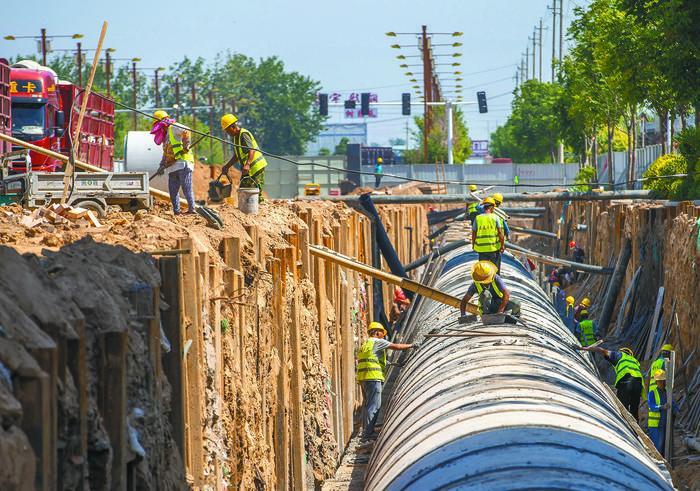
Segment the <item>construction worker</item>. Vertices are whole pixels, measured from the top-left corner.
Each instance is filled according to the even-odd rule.
[[[473,265],[471,274],[473,282],[469,287],[462,299],[460,305],[460,311],[461,317],[465,317],[466,313],[466,308],[469,301],[475,294],[479,295],[478,301],[480,314],[489,314],[506,313],[516,318],[520,318],[520,313],[521,307],[518,301],[510,299],[510,291],[506,286],[502,279],[497,273],[497,269],[495,265],[489,261],[481,260]],[[510,323],[515,323],[514,319],[506,319]]]
[[[581,312],[588,309],[590,307],[591,303],[590,304],[590,299],[586,297],[584,297],[579,304],[575,307],[574,312],[574,316],[575,320],[579,321]]]
[[[472,242],[473,250],[478,253],[480,261],[489,261],[497,266],[497,272],[500,272],[501,262],[501,255],[505,248],[505,238],[503,228],[503,222],[499,217],[494,214],[495,203],[492,197],[487,197],[482,202],[484,213],[477,215],[472,228]]]
[[[503,202],[503,195],[500,193],[493,193],[492,197],[495,203],[495,208],[499,208]],[[502,217],[504,232],[506,239],[509,239],[510,234],[510,230],[508,224],[508,220]]]
[[[576,326],[575,333],[582,346],[589,346],[595,343],[598,339],[597,326],[595,322],[589,319],[589,314],[587,310],[580,311],[580,320],[575,324]]]
[[[572,333],[574,333],[575,329],[574,310],[575,298],[572,296],[567,296],[564,303],[562,320]]]
[[[658,369],[652,372],[652,377],[655,381],[654,388],[650,387],[647,398],[648,400],[648,434],[654,445],[661,455],[664,456],[665,450],[665,432],[667,421],[667,412],[668,406],[666,384],[666,370]],[[678,413],[679,409],[675,402],[672,401],[672,411],[674,414]]]
[[[260,191],[259,198],[259,202],[263,201],[262,191],[264,186],[265,170],[267,162],[251,132],[241,127],[236,116],[232,114],[224,114],[221,119],[221,128],[232,137],[234,145],[233,151],[234,155],[222,169],[225,175],[234,163],[238,163],[241,169],[242,177],[249,176]]]
[[[596,352],[602,354],[608,362],[614,366],[616,376],[614,384],[616,388],[618,397],[624,406],[634,417],[638,422],[639,418],[638,411],[642,392],[644,389],[644,384],[639,361],[635,358],[631,349],[627,347],[620,348],[619,351],[608,350],[598,346],[589,346],[576,348],[580,350]]]
[[[192,177],[194,169],[194,155],[190,147],[191,137],[189,129],[185,126],[178,124],[163,110],[156,110],[153,115],[154,121],[150,133],[154,135],[154,142],[158,145],[162,145],[163,154],[161,160],[159,170],[163,168],[168,175],[168,188],[174,215],[180,215],[180,199],[179,194],[181,188],[188,204],[187,214],[195,214],[195,203],[192,182]]]
[[[372,437],[376,421],[381,405],[381,395],[383,382],[385,381],[386,349],[399,350],[405,350],[419,347],[418,343],[410,344],[396,344],[384,339],[387,333],[385,328],[380,322],[371,322],[368,327],[368,338],[358,352],[358,363],[356,371],[356,380],[361,383],[363,398],[363,438],[367,440]]]
[[[670,360],[671,355],[670,352],[673,351],[673,346],[670,344],[665,344],[662,346],[662,350],[659,356],[652,364],[650,368],[649,390],[651,390],[656,384],[653,374],[658,370],[666,370],[666,359]]]
[[[383,166],[382,168],[383,161],[382,157],[377,157],[374,169],[375,181],[375,188],[379,188],[380,184],[383,174]]]
[[[573,262],[582,263],[585,261],[585,253],[584,249],[579,246],[575,241],[569,241],[569,247]]]
[[[479,212],[478,210],[479,202],[477,201],[472,201],[467,204],[467,217],[473,225],[475,219]],[[478,187],[474,184],[470,184],[469,189],[470,193],[475,193],[478,191]]]

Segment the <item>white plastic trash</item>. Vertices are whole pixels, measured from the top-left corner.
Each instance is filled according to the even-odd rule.
[[[260,190],[257,188],[238,188],[238,209],[247,214],[258,214],[259,206],[259,196]]]

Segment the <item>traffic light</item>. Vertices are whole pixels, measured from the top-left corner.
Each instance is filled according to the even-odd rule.
[[[356,101],[354,100],[345,100],[344,103],[344,108],[347,109],[355,109],[356,107]]]
[[[409,93],[402,93],[402,115],[407,116],[411,115],[411,94]]]
[[[320,95],[319,93],[319,109],[320,115],[324,116],[328,116],[328,94],[321,93]]]
[[[486,96],[486,94],[484,91],[481,91],[477,92],[477,99],[478,103],[479,113],[487,113],[488,111]]]
[[[370,94],[368,93],[361,93],[361,115],[364,116],[369,116],[370,114]]]

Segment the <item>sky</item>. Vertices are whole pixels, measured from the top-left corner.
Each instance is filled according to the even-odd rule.
[[[461,52],[463,57],[438,59],[461,62],[464,101],[475,101],[477,90],[487,91],[489,114],[479,114],[475,106],[465,106],[466,122],[472,139],[484,139],[507,119],[515,83],[516,66],[520,61],[535,26],[543,17],[543,52],[544,80],[549,80],[551,52],[551,0],[372,0],[297,0],[260,0],[245,2],[217,0],[150,2],[130,0],[115,2],[91,2],[88,9],[84,0],[36,0],[31,11],[16,8],[11,15],[0,15],[0,38],[9,35],[35,35],[43,26],[49,35],[84,33],[83,47],[95,47],[103,19],[109,23],[105,46],[117,49],[113,56],[123,58],[140,57],[144,67],[168,66],[183,57],[213,59],[217,53],[228,50],[255,57],[279,56],[288,68],[309,76],[321,83],[323,92],[374,92],[380,101],[400,101],[402,92],[410,92],[412,84],[396,58],[397,54],[418,55],[416,47],[392,49],[391,44],[416,44],[415,36],[386,37],[387,31],[416,33],[426,24],[429,32],[464,32],[462,37],[435,36],[433,43],[461,41],[464,46],[434,48],[436,53]],[[411,118],[401,116],[401,106],[378,107],[379,118],[369,120],[369,143],[387,144],[390,138],[405,138],[407,120],[413,129]],[[32,39],[0,40],[0,57],[31,52],[37,47]],[[572,17],[574,7],[587,1],[564,0],[565,25]],[[331,108],[331,123],[358,121],[343,118],[341,108]],[[73,48],[75,40],[62,38],[53,40],[53,48]],[[454,72],[453,66],[437,67]],[[414,107],[414,114],[421,114],[421,108]]]

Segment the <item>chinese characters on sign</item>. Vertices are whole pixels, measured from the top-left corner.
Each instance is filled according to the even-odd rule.
[[[42,84],[40,80],[35,80],[31,81],[10,81],[10,93],[20,93],[33,94],[38,92],[42,92]]]
[[[366,116],[362,116],[360,107],[355,109],[344,109],[344,117],[352,119],[362,118]],[[378,118],[378,112],[377,108],[370,107],[370,111],[367,117],[372,118]]]
[[[484,157],[488,155],[488,148],[489,140],[472,140],[472,157]]]
[[[363,118],[360,111],[359,106],[361,103],[361,93],[359,92],[342,93],[336,92],[332,92],[328,94],[329,103],[342,103],[346,101],[356,102],[358,109],[344,109],[344,117],[352,119]],[[374,118],[378,118],[378,112],[376,108],[370,107],[370,114],[365,117]],[[370,104],[378,102],[378,95],[374,93],[370,93],[369,100]]]

